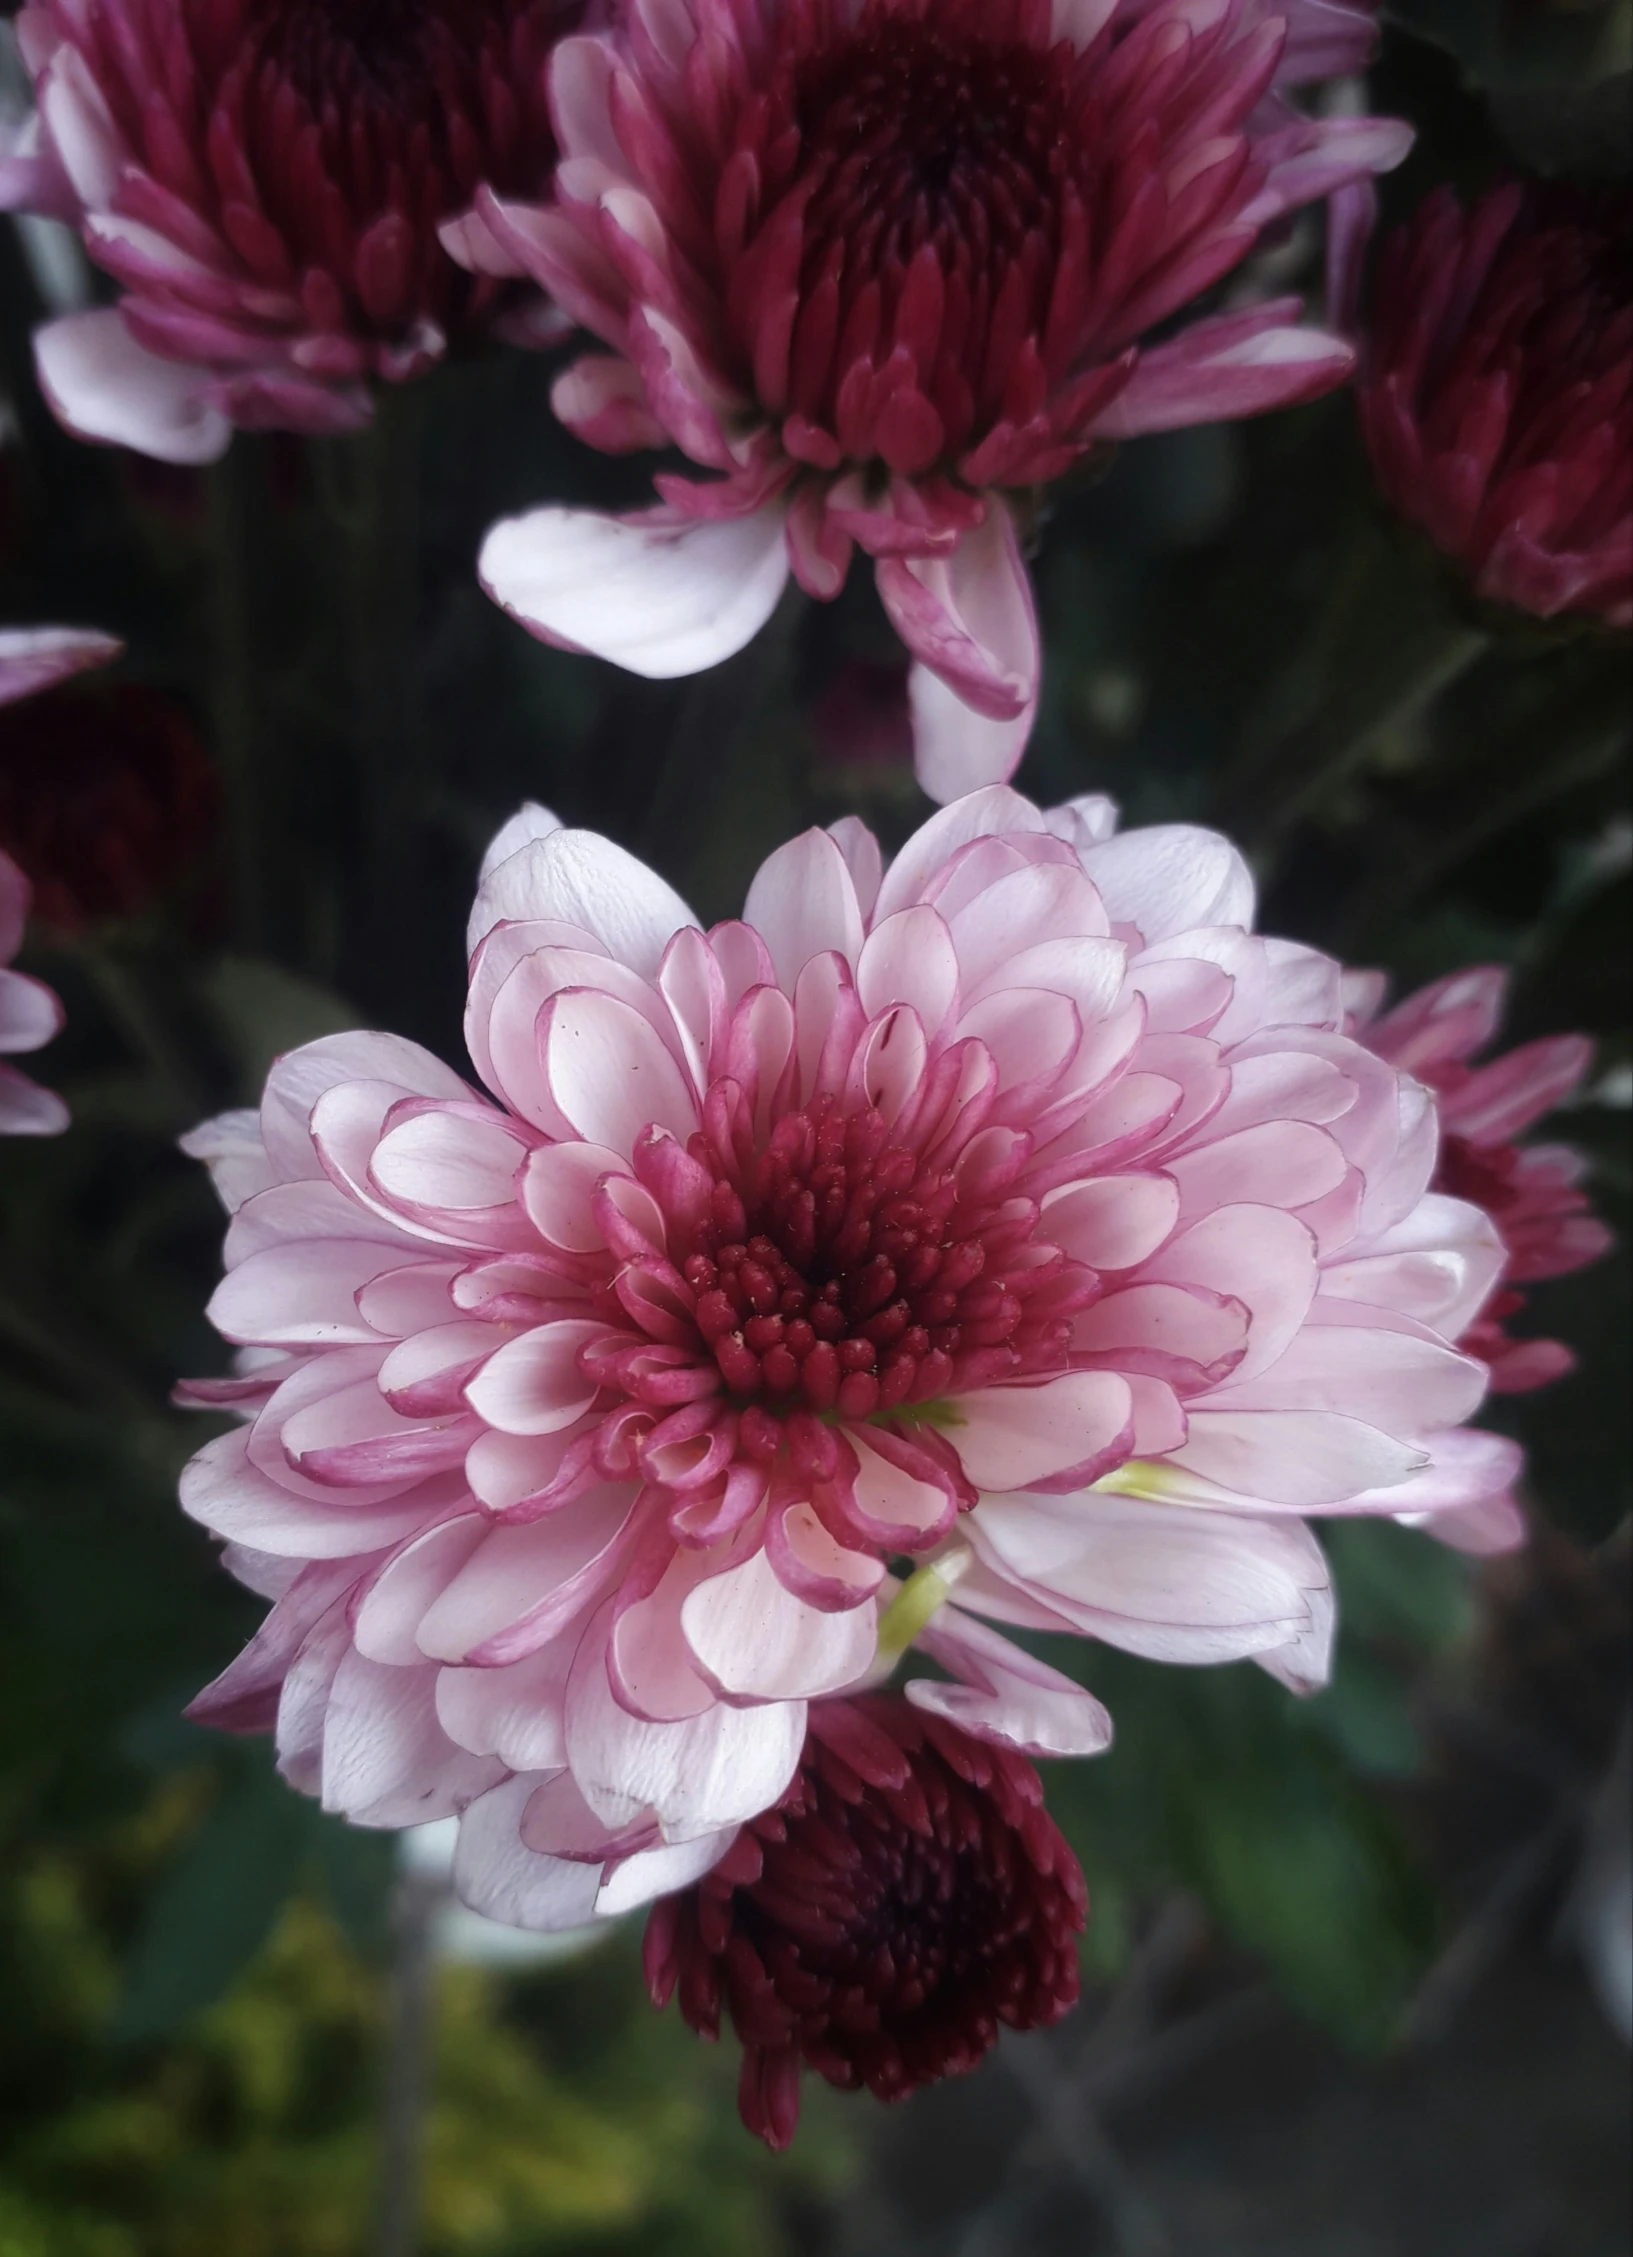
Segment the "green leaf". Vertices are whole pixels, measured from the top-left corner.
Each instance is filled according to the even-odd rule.
[[[218,960],[206,974],[202,987],[236,1064],[240,1086],[246,1098],[258,1098],[270,1065],[280,1055],[325,1035],[347,1031],[359,1023],[356,1010],[328,990],[265,960],[229,955]]]
[[[170,2035],[223,1995],[256,1954],[295,1885],[312,1844],[313,1812],[268,1769],[259,1768],[228,1787],[150,1900],[110,2031],[115,2042],[134,2045]]]

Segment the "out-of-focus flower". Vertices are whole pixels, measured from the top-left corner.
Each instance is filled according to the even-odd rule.
[[[199,859],[214,837],[219,811],[218,781],[196,730],[176,700],[141,685],[122,684],[42,698],[0,717],[0,842],[32,881],[34,918],[41,924],[70,935],[102,920],[134,914]]]
[[[1393,1514],[1488,1548],[1515,1539],[1512,1444],[1465,1431],[1486,1372],[1450,1344],[1476,1317],[1504,1259],[1488,1217],[1429,1189],[1437,1138],[1429,1093],[1343,1034],[1340,968],[1309,950],[1252,935],[1252,880],[1227,841],[1179,826],[1115,836],[1105,801],[1044,813],[996,787],[938,814],[884,871],[874,838],[853,819],[780,848],[754,878],[743,919],[704,933],[669,887],[615,845],[525,809],[490,848],[472,919],[467,1042],[487,1096],[412,1044],[378,1033],[324,1039],[274,1066],[259,1114],[229,1115],[193,1137],[234,1214],[213,1321],[250,1359],[241,1377],[194,1391],[249,1418],[198,1454],[183,1481],[186,1509],[232,1542],[235,1570],[279,1602],[252,1649],[199,1704],[216,1721],[277,1730],[287,1774],[356,1818],[397,1825],[470,1805],[460,1884],[478,1910],[544,1925],[690,1882],[794,1776],[810,1702],[874,1682],[914,1642],[957,1680],[909,1687],[916,1704],[1036,1753],[1092,1752],[1107,1726],[1091,1700],[944,1602],[1186,1663],[1249,1655],[1300,1688],[1324,1676],[1333,1610],[1308,1511]]]
[[[170,0],[41,0],[20,14],[18,38],[39,108],[0,172],[0,200],[77,224],[91,257],[124,288],[118,306],[63,316],[35,340],[40,383],[70,431],[182,464],[216,459],[237,427],[350,432],[369,419],[369,380],[397,382],[424,372],[471,328],[510,315],[516,335],[547,326],[505,286],[464,274],[441,250],[436,228],[486,181],[512,196],[542,193],[555,160],[544,74],[551,41],[583,13],[574,0],[409,0],[360,8],[353,0],[210,0],[209,6]]]
[[[41,983],[8,967],[22,942],[29,902],[29,885],[22,871],[0,850],[0,1134],[48,1135],[59,1133],[68,1126],[68,1111],[59,1098],[39,1087],[5,1061],[8,1055],[39,1049],[59,1031],[64,1017],[56,994]]]
[[[1343,380],[1353,356],[1340,339],[1297,324],[1297,299],[1220,312],[1146,343],[1243,260],[1280,216],[1400,160],[1411,136],[1393,120],[1305,118],[1278,90],[1357,66],[1374,37],[1368,9],[1303,0],[902,0],[633,0],[609,33],[563,41],[551,69],[561,156],[554,205],[540,208],[487,189],[444,239],[478,273],[531,276],[612,350],[582,358],[556,383],[555,412],[584,440],[611,451],[675,446],[707,477],[659,476],[660,509],[628,520],[551,507],[499,524],[480,565],[489,592],[537,636],[663,678],[705,669],[745,645],[772,612],[790,570],[813,596],[835,596],[858,546],[871,558],[884,606],[913,655],[920,780],[942,801],[1014,770],[1036,705],[1040,650],[1021,547],[1027,497],[1105,441],[1304,401]]]
[[[1501,1289],[1460,1336],[1461,1346],[1490,1366],[1493,1390],[1515,1394],[1542,1386],[1572,1369],[1577,1359],[1562,1341],[1510,1337],[1505,1327],[1527,1304],[1521,1286],[1571,1273],[1598,1259],[1613,1243],[1609,1228],[1593,1214],[1582,1181],[1588,1167],[1583,1154],[1568,1145],[1520,1144],[1516,1140],[1578,1089],[1592,1064],[1592,1045],[1581,1034],[1543,1038],[1477,1066],[1469,1062],[1493,1040],[1503,1015],[1509,975],[1487,965],[1460,972],[1429,985],[1378,1018],[1384,990],[1380,975],[1361,974],[1349,983],[1353,1028],[1374,1051],[1436,1091],[1442,1134],[1435,1188],[1484,1210],[1495,1226],[1506,1253]]]
[[[718,2038],[723,2006],[744,2048],[738,2098],[744,2123],[776,2150],[788,2147],[797,2123],[801,2063],[844,2091],[866,2087],[886,2102],[975,2067],[1006,2026],[1026,2030],[1054,2023],[1074,2005],[1080,1985],[1076,1942],[1088,1898],[1078,1864],[1045,1810],[1041,1785],[1030,1764],[891,1697],[876,1696],[813,1708],[799,1771],[776,1805],[745,1828],[704,1880],[656,1905],[648,1921],[644,1957],[654,2004],[676,1997],[685,2019],[705,2038]]]
[[[818,767],[831,779],[888,787],[899,780],[905,790],[911,790],[914,746],[906,666],[855,659],[838,669],[811,703],[811,727]]]
[[[1466,569],[1479,595],[1544,618],[1585,614],[1621,628],[1633,623],[1633,312],[1626,281],[1633,250],[1633,197],[1626,190],[1589,192],[1557,184],[1509,184],[1482,197],[1465,213],[1450,189],[1438,189],[1383,251],[1374,285],[1360,392],[1361,425],[1380,485],[1391,506]]]
[[[58,999],[45,985],[8,967],[22,943],[31,890],[28,878],[0,847],[0,1134],[56,1135],[68,1126],[68,1114],[60,1099],[42,1089],[3,1060],[42,1047],[61,1028],[63,1014]],[[90,630],[56,627],[0,629],[0,708],[10,706],[84,669],[109,662],[122,648],[116,639]]]

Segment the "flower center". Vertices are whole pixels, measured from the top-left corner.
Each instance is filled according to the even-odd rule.
[[[739,146],[763,181],[764,230],[740,262],[729,293],[728,324],[764,404],[822,431],[851,460],[879,458],[909,476],[952,458],[1003,416],[1017,352],[1047,331],[1061,251],[1081,199],[1078,171],[1093,158],[1070,123],[1078,98],[1079,60],[1069,43],[1042,50],[992,24],[1005,7],[946,7],[927,21],[873,0],[853,30],[815,46],[802,12],[790,10],[786,48],[765,100],[747,113]],[[797,256],[798,308],[791,331],[771,335],[783,299],[767,300],[765,261]],[[1063,367],[1079,340],[1059,305],[1049,357]],[[798,254],[783,252],[792,225]]]
[[[431,81],[450,69],[469,72],[463,58],[505,32],[516,18],[528,12],[528,0],[253,0],[250,16],[263,55],[315,110],[338,99],[375,98],[389,104],[424,101]]]
[[[729,1388],[742,1399],[765,1398],[857,1418],[943,1393],[974,1355],[992,1359],[1003,1373],[1064,1350],[1064,1325],[1057,1312],[1029,1322],[1027,1301],[1065,1267],[1058,1250],[1030,1245],[1038,1209],[1029,1200],[984,1207],[965,1198],[955,1165],[929,1165],[897,1141],[871,1105],[845,1115],[830,1098],[783,1117],[747,1171],[706,1131],[693,1141],[693,1154],[715,1173],[715,1189],[683,1274],[697,1296],[697,1323]]]
[[[808,240],[832,241],[863,205],[883,232],[875,248],[909,256],[933,226],[951,226],[967,244],[988,230],[1012,248],[1030,224],[1050,216],[1046,184],[1059,163],[1059,137],[1065,114],[1064,87],[1044,52],[974,33],[951,37],[936,23],[889,15],[866,26],[841,50],[812,57],[795,79],[795,105],[804,141],[804,176],[812,185]]]

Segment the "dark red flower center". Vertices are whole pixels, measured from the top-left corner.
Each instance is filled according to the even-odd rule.
[[[814,1706],[801,1769],[777,1807],[750,1824],[702,1884],[653,1908],[645,1942],[649,1986],[658,2005],[676,1993],[685,2019],[704,2036],[717,2037],[723,2003],[745,2049],[739,2099],[745,2123],[775,2147],[787,2146],[797,2120],[800,2061],[843,2090],[867,2087],[887,2101],[976,2066],[1005,2024],[1020,2030],[1058,2021],[1079,1993],[1076,1945],[1088,1902],[1079,1867],[1045,1810],[1038,1775],[1018,1754],[985,1744],[889,1695]]]
[[[697,1323],[733,1393],[858,1418],[940,1394],[958,1377],[967,1385],[976,1359],[994,1377],[1051,1363],[1064,1369],[1068,1310],[1093,1297],[1093,1275],[1033,1238],[1038,1210],[1031,1200],[982,1198],[954,1163],[927,1161],[899,1141],[871,1105],[845,1114],[832,1100],[821,1100],[778,1121],[761,1153],[747,1164],[704,1131],[692,1151],[715,1174],[715,1186],[683,1274],[697,1295]]]
[[[133,0],[129,8],[93,12],[68,34],[89,53],[99,86],[160,187],[198,212],[257,283],[298,294],[311,327],[396,338],[425,318],[447,328],[495,293],[454,267],[436,240],[437,223],[467,206],[484,181],[512,194],[543,192],[555,157],[544,82],[550,46],[583,10],[579,0],[189,0]],[[121,34],[108,19],[141,18]]]

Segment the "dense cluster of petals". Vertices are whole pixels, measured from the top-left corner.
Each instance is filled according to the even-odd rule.
[[[525,809],[489,850],[472,919],[467,1042],[484,1090],[388,1034],[329,1037],[277,1063],[258,1113],[228,1116],[193,1136],[234,1214],[212,1319],[240,1351],[238,1376],[193,1391],[243,1414],[189,1466],[183,1500],[275,1607],[253,1646],[200,1701],[200,1715],[277,1734],[287,1775],[358,1820],[387,1826],[464,1810],[459,1881],[478,1908],[543,1926],[691,1883],[794,1776],[812,1702],[879,1681],[915,1641],[948,1675],[907,1686],[918,1707],[1033,1753],[1092,1752],[1108,1732],[1096,1703],[974,1619],[1077,1632],[1176,1662],[1251,1656],[1297,1687],[1323,1678],[1333,1609],[1307,1512],[1391,1513],[1478,1546],[1513,1540],[1512,1446],[1465,1429],[1487,1375],[1452,1344],[1482,1308],[1504,1258],[1487,1216],[1430,1188],[1438,1140],[1430,1094],[1345,1034],[1340,967],[1307,949],[1254,936],[1252,880],[1225,840],[1180,826],[1116,835],[1104,801],[1044,813],[1000,786],[941,811],[890,864],[855,820],[790,841],[755,876],[742,918],[704,932],[668,886],[613,844]]]
[[[1539,616],[1586,615],[1623,628],[1633,623],[1633,311],[1626,280],[1633,249],[1633,198],[1626,190],[1586,192],[1555,184],[1510,184],[1488,193],[1464,212],[1450,188],[1437,190],[1384,248],[1375,282],[1360,398],[1362,427],[1377,475],[1390,504],[1467,570],[1479,595]]]
[[[1592,1063],[1592,1045],[1580,1034],[1543,1038],[1476,1065],[1501,1024],[1509,976],[1499,967],[1473,967],[1433,983],[1379,1017],[1383,983],[1365,974],[1351,984],[1355,1028],[1373,1049],[1436,1092],[1442,1135],[1435,1187],[1488,1213],[1507,1253],[1500,1289],[1461,1337],[1461,1345],[1488,1365],[1494,1391],[1515,1393],[1540,1387],[1574,1368],[1574,1353],[1560,1340],[1510,1337],[1506,1325],[1527,1305],[1522,1286],[1572,1273],[1600,1258],[1612,1244],[1610,1229],[1589,1209],[1586,1156],[1569,1145],[1519,1143],[1525,1132],[1578,1091]]]
[[[1098,444],[1133,434],[1257,412],[1313,396],[1348,374],[1349,347],[1299,323],[1296,299],[1217,312],[1172,333],[1167,325],[1235,268],[1280,217],[1399,160],[1410,136],[1391,120],[1306,118],[1281,89],[1357,67],[1374,36],[1369,10],[1336,0],[632,0],[608,32],[564,40],[551,66],[561,163],[547,208],[487,190],[444,238],[477,273],[530,276],[611,350],[582,357],[556,384],[555,411],[582,439],[609,450],[677,447],[704,476],[660,475],[661,507],[628,521],[549,507],[494,527],[481,560],[488,590],[534,633],[656,676],[690,674],[746,644],[773,609],[790,571],[813,596],[834,597],[858,548],[871,558],[884,606],[918,662],[914,691],[921,780],[939,800],[1011,773],[1037,696],[1038,640],[1011,499],[1059,477]]]
[[[199,862],[216,836],[220,809],[219,782],[196,726],[177,699],[145,685],[123,683],[75,688],[0,713],[0,845],[30,877],[33,917],[42,926],[68,935],[108,919],[134,915]]]
[[[776,2150],[788,2146],[796,2126],[802,2063],[842,2090],[866,2088],[888,2102],[977,2065],[1005,2026],[1023,2030],[1053,2024],[1076,2002],[1079,1984],[1077,1945],[1088,1903],[1080,1867],[1045,1810],[1039,1776],[1025,1760],[889,1696],[872,1696],[814,1708],[799,1771],[775,1806],[745,1827],[713,1870],[690,1890],[661,1900],[648,1919],[644,1959],[655,2004],[677,1997],[683,2017],[705,2038],[718,2038],[723,2007],[744,2049],[739,2090],[743,2122]]]
[[[176,462],[201,463],[222,453],[233,426],[352,431],[369,418],[369,381],[397,382],[425,371],[470,327],[517,311],[514,291],[462,272],[440,247],[437,227],[486,181],[512,195],[542,192],[555,159],[543,78],[551,40],[583,12],[572,0],[98,0],[35,0],[16,26],[39,111],[0,172],[0,199],[75,223],[91,258],[122,287],[118,306],[68,315],[42,330],[35,346],[44,393],[69,430]]]
[[[30,882],[22,869],[0,847],[0,1134],[56,1135],[68,1125],[68,1114],[60,1099],[37,1086],[6,1060],[42,1047],[60,1029],[63,1014],[57,997],[43,983],[9,968],[22,943],[31,897]],[[119,653],[120,644],[114,639],[91,630],[45,627],[0,630],[0,707],[8,707],[87,668],[106,663]]]

